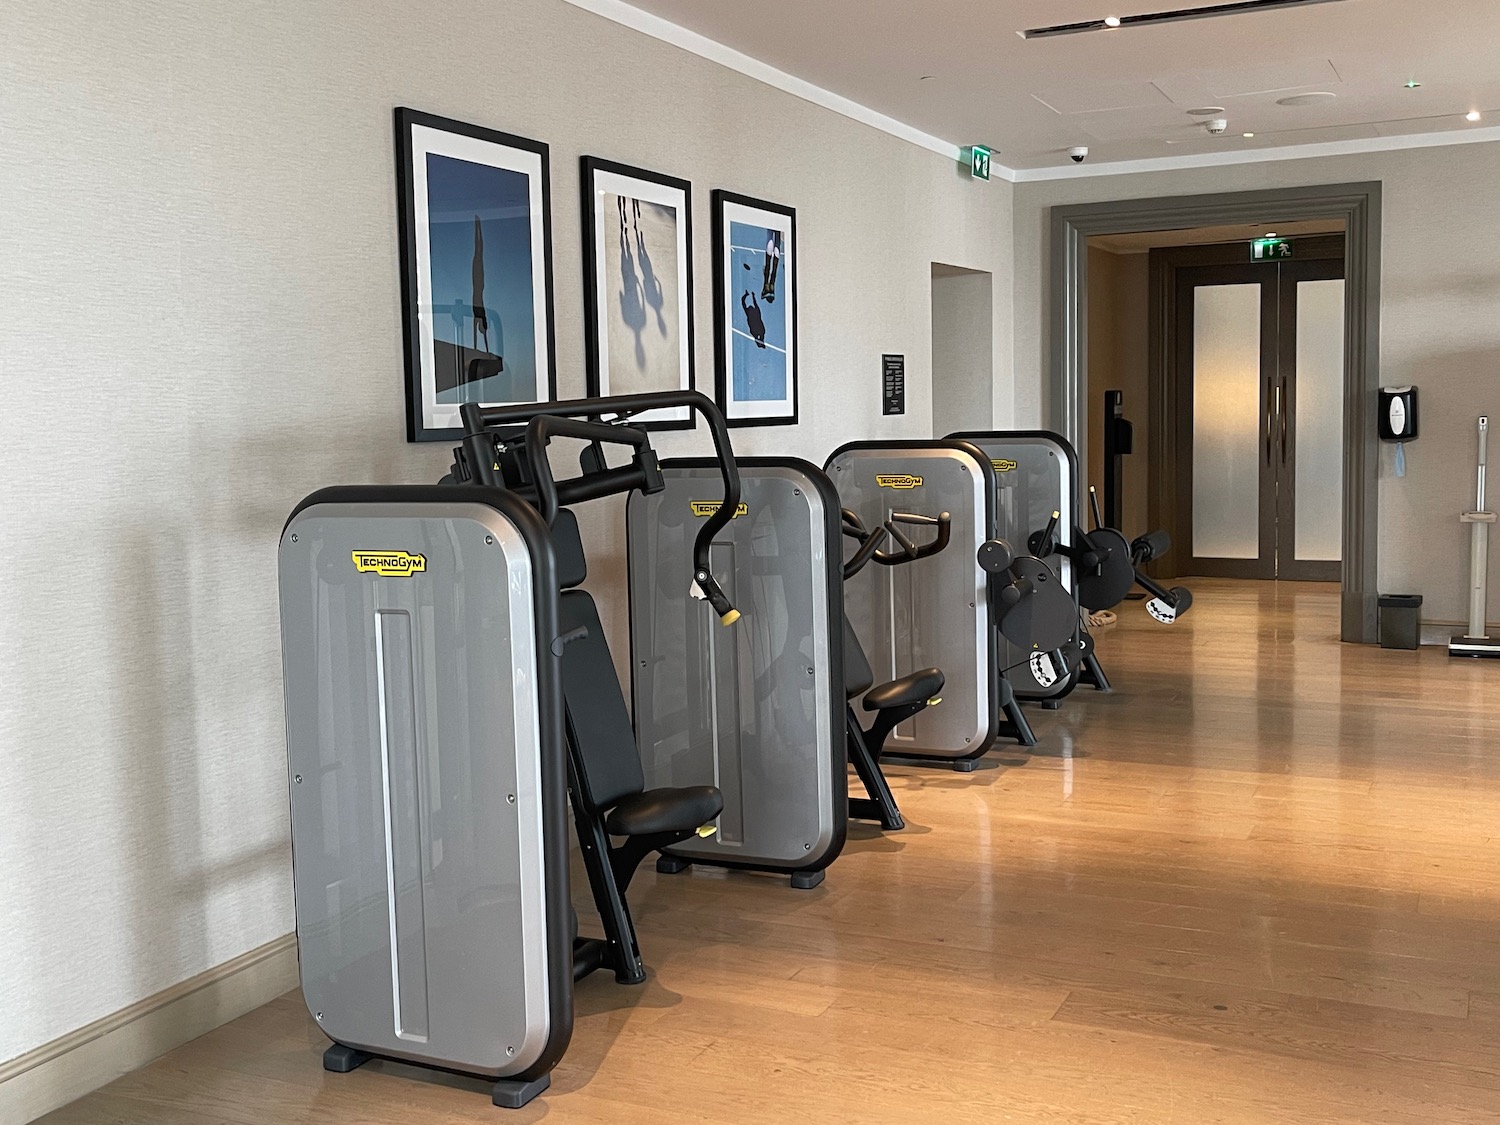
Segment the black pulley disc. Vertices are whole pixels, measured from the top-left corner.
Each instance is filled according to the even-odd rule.
[[[1002,603],[995,608],[1001,615],[998,620],[999,631],[1015,646],[1028,650],[1052,651],[1061,647],[1072,639],[1078,628],[1079,618],[1077,605],[1051,568],[1035,557],[1025,556],[1014,561],[1010,571],[1018,579],[1030,583],[1031,593],[1009,608]]]
[[[1096,553],[1104,557],[1095,572],[1086,574],[1080,565],[1077,569],[1077,589],[1081,606],[1092,613],[1113,608],[1121,603],[1134,585],[1135,575],[1129,545],[1122,533],[1110,528],[1100,528],[1086,534],[1079,546],[1082,551]]]

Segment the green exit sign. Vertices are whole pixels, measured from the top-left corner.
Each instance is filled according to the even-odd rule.
[[[1293,243],[1290,239],[1268,238],[1264,238],[1251,241],[1251,261],[1260,261],[1283,260],[1293,258]]]
[[[970,157],[969,164],[971,176],[976,179],[988,181],[990,178],[992,150],[985,146],[975,145],[970,148]]]

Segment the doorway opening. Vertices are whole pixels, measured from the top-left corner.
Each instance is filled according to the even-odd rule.
[[[960,431],[988,428],[992,414],[994,343],[993,274],[940,263],[931,263],[932,373],[931,381],[933,437]]]
[[[1276,575],[1341,581],[1339,634],[1345,641],[1375,642],[1378,438],[1373,423],[1378,388],[1380,184],[1366,183],[1189,197],[1131,200],[1057,208],[1052,211],[1051,340],[1048,423],[1093,458],[1103,456],[1105,388],[1090,377],[1091,364],[1121,364],[1107,374],[1130,392],[1125,409],[1149,455],[1128,457],[1121,498],[1122,522],[1130,531],[1164,527],[1173,533],[1175,573]],[[1251,239],[1268,228],[1303,245],[1306,270],[1261,261],[1271,272],[1181,283],[1190,266],[1251,265]],[[1134,302],[1134,359],[1096,358],[1102,320],[1119,340],[1132,334],[1112,331]],[[1194,245],[1218,244],[1239,259],[1152,269],[1151,250],[1187,257]],[[1091,266],[1128,277],[1125,297],[1091,300]],[[1130,256],[1090,241],[1145,239]],[[1328,457],[1336,457],[1339,481],[1330,491]],[[1342,253],[1342,278],[1326,273],[1328,265]],[[1240,357],[1225,369],[1209,371],[1228,354]],[[1221,431],[1195,431],[1201,421],[1222,424]],[[1145,324],[1146,359],[1140,360],[1140,325]],[[1296,382],[1297,367],[1318,372]],[[1254,440],[1255,460],[1240,456]],[[1206,410],[1191,410],[1196,395]],[[1200,367],[1206,382],[1192,383]],[[1179,316],[1182,299],[1192,310]]]

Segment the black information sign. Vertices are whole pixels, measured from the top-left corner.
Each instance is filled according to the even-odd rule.
[[[883,354],[882,359],[883,389],[883,415],[900,415],[905,413],[905,362],[904,355],[894,354]]]

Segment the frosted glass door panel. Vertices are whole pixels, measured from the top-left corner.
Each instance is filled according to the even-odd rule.
[[[1259,514],[1261,413],[1261,285],[1255,284],[1197,286],[1194,290],[1193,384],[1193,556],[1200,558],[1257,559],[1260,555],[1260,518]]]
[[[1344,279],[1298,282],[1297,289],[1295,476],[1295,508],[1294,557],[1299,560],[1337,561],[1341,559],[1343,439],[1342,410],[1344,366]]]

